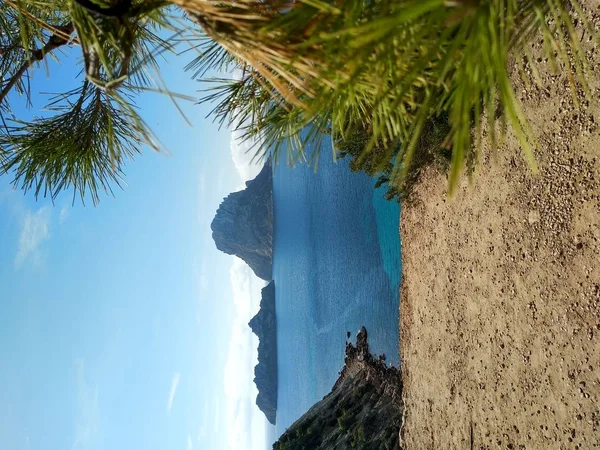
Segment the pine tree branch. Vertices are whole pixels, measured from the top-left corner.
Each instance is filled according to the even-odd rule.
[[[69,42],[69,36],[74,32],[74,26],[70,23],[62,26],[56,27],[57,33],[52,34],[44,46],[40,49],[35,49],[31,51],[31,55],[12,76],[6,85],[2,89],[0,93],[0,105],[4,102],[5,98],[15,85],[21,78],[26,71],[36,62],[43,60],[46,55],[56,49]]]
[[[171,2],[167,0],[155,0],[143,2],[136,5],[132,5],[132,0],[120,0],[113,6],[106,8],[102,7],[90,0],[73,0],[76,4],[90,12],[106,17],[136,17],[140,15],[169,5]]]
[[[130,0],[120,0],[114,5],[107,8],[102,7],[90,0],[74,0],[78,5],[89,11],[103,16],[110,17],[119,17],[123,16],[128,13],[131,7],[132,1]]]
[[[18,11],[18,13],[22,15],[33,22],[37,24],[42,28],[54,34],[58,35],[62,35],[67,39],[69,38],[71,33],[67,33],[63,32],[61,26],[54,26],[44,21],[32,14],[25,8],[19,3],[11,0],[4,0],[4,3]]]
[[[31,63],[28,61],[23,64],[15,74],[11,77],[9,81],[4,87],[0,93],[0,105],[3,103],[5,98],[15,85],[21,78],[28,68],[30,67]]]

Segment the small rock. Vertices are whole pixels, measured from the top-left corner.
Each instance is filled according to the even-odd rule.
[[[534,210],[533,210],[529,212],[528,219],[529,224],[534,224],[540,220],[540,214],[538,211]]]

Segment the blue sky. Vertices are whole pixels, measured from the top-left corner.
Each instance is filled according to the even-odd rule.
[[[222,198],[242,186],[242,177],[251,177],[257,170],[246,166],[247,161],[229,133],[205,119],[209,107],[183,103],[182,107],[195,128],[188,127],[166,97],[148,93],[137,104],[170,153],[157,154],[148,149],[125,168],[127,188],[115,191],[115,198],[104,196],[99,207],[72,205],[69,194],[54,202],[12,189],[10,176],[0,176],[0,386],[0,448],[18,450],[168,449],[172,450],[261,448],[264,444],[265,420],[253,403],[256,392],[252,380],[252,367],[256,359],[256,341],[246,324],[257,310],[261,283],[242,262],[215,250],[208,226]],[[75,58],[69,57],[63,67],[50,62],[51,80],[47,80],[43,69],[35,71],[34,91],[58,91],[76,77]],[[171,57],[163,65],[166,84],[182,94],[197,95],[198,86],[182,71],[186,57]],[[34,111],[44,106],[44,97],[35,95]]]

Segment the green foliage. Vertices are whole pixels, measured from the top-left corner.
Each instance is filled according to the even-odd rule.
[[[272,151],[276,161],[285,150],[288,161],[317,161],[318,150],[308,155],[304,149],[318,145],[323,133],[330,134],[335,142],[351,140],[356,130],[368,129],[371,136],[363,152],[395,154],[389,176],[389,183],[399,190],[410,180],[421,140],[429,124],[441,116],[447,117],[449,125],[448,140],[452,153],[450,165],[450,191],[454,189],[465,166],[474,167],[480,159],[482,118],[487,118],[491,147],[496,147],[495,118],[499,110],[519,140],[525,157],[534,170],[535,138],[515,96],[509,77],[508,67],[512,56],[519,56],[531,63],[525,44],[536,33],[540,33],[547,44],[550,62],[578,75],[572,79],[586,90],[585,79],[586,62],[573,29],[574,19],[586,22],[577,0],[488,0],[484,1],[404,0],[346,1],[300,0],[291,9],[287,1],[258,2],[242,0],[233,4],[211,3],[212,9],[203,7],[204,2],[190,0],[181,2],[197,13],[209,35],[238,59],[244,73],[239,79],[218,83],[205,100],[216,101],[215,114],[219,122],[243,129],[248,137],[260,137],[263,143],[262,151]],[[302,134],[308,125],[316,131]]]
[[[446,115],[432,117],[425,125],[422,133],[416,145],[412,163],[412,167],[407,176],[401,182],[391,183],[391,179],[395,161],[403,158],[402,152],[405,148],[400,142],[392,143],[386,146],[379,140],[373,145],[369,145],[373,135],[366,128],[354,129],[344,138],[339,138],[335,143],[338,150],[337,156],[351,158],[350,167],[352,171],[362,171],[373,177],[377,177],[376,188],[386,185],[387,191],[384,196],[388,200],[406,201],[410,200],[413,188],[418,180],[422,168],[433,165],[444,171],[448,170],[451,154],[447,140],[450,130],[450,126]]]
[[[305,424],[301,424],[291,431],[289,429],[274,445],[274,450],[304,449],[307,450],[317,448],[320,443],[320,436],[314,435],[314,431],[311,426]]]
[[[340,431],[344,431],[347,429],[348,421],[349,421],[351,417],[351,413],[347,410],[345,408],[341,407],[337,412],[337,416],[338,428]]]
[[[55,98],[50,105],[57,113],[49,117],[38,118],[28,123],[19,121],[13,126],[7,127],[7,132],[0,136],[0,144],[6,153],[3,163],[5,170],[14,172],[16,181],[25,190],[34,189],[35,195],[43,194],[54,198],[61,191],[70,185],[84,200],[86,194],[90,195],[93,202],[98,203],[98,190],[111,191],[110,182],[120,186],[121,167],[126,158],[130,158],[140,150],[134,143],[150,138],[144,128],[135,127],[135,118],[131,117],[131,111],[112,98],[104,91],[94,87],[86,80],[82,87]]]
[[[352,448],[362,448],[362,443],[363,445],[366,441],[364,432],[364,428],[362,424],[359,424],[358,426],[354,428],[351,439],[350,443]]]
[[[15,186],[54,198],[62,191],[70,189],[83,200],[88,196],[94,204],[98,202],[102,191],[112,193],[112,186],[121,186],[123,162],[140,152],[144,144],[158,150],[155,138],[135,109],[135,96],[143,90],[160,88],[160,84],[151,75],[158,72],[155,57],[163,51],[171,49],[171,45],[156,34],[159,29],[168,29],[171,18],[165,8],[166,3],[157,1],[125,1],[93,2],[86,0],[6,0],[0,2],[0,120],[0,173],[13,173]],[[72,89],[54,95],[46,107],[47,114],[26,121],[14,115],[12,107],[19,97],[8,95],[13,91],[24,96],[29,104],[31,95],[28,72],[37,69],[50,57],[60,60],[65,54],[58,50],[64,46],[78,46],[81,52],[84,77],[74,80]]]
[[[247,139],[257,138],[261,146],[256,149],[259,157],[272,152],[274,159],[317,164],[322,139],[332,139],[342,153],[352,157],[353,168],[380,176],[380,183],[389,185],[388,198],[403,198],[424,164],[444,160],[451,151],[449,166],[450,192],[454,189],[464,168],[472,169],[480,161],[482,120],[486,120],[492,149],[496,148],[496,113],[511,126],[531,167],[535,169],[535,138],[515,96],[509,77],[511,58],[533,65],[525,44],[536,32],[544,39],[550,64],[569,73],[574,91],[590,92],[585,81],[587,64],[574,29],[575,19],[591,30],[577,0],[297,0],[237,0],[231,3],[218,0],[0,0],[0,144],[0,173],[14,173],[16,185],[55,197],[62,190],[71,189],[82,198],[89,194],[94,202],[120,180],[122,164],[147,145],[157,150],[156,140],[135,109],[135,95],[144,90],[164,91],[155,59],[161,52],[173,50],[173,43],[160,39],[160,30],[169,30],[196,52],[188,68],[194,77],[209,84],[203,101],[216,102],[211,116],[220,123],[241,130]],[[79,46],[84,77],[81,84],[55,98],[50,117],[37,118],[32,121],[12,120],[10,91],[31,96],[27,74],[50,57],[61,58],[57,50],[66,45]],[[207,79],[207,70],[238,70],[232,79]],[[447,128],[436,128],[440,117],[447,121]],[[85,131],[84,116],[94,118]],[[185,12],[183,18],[175,15],[177,6]]]

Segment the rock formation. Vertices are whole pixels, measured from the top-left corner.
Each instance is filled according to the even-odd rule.
[[[366,329],[363,327],[357,336],[357,346],[347,343],[345,365],[331,392],[294,423],[279,439],[273,446],[273,450],[299,450],[303,449],[320,450],[354,449],[373,450],[397,450],[401,449],[399,434],[402,416],[402,384],[399,370],[393,367],[387,367],[382,358],[375,358],[369,352]]]
[[[275,424],[276,420],[277,396],[277,348],[275,302],[275,288],[274,283],[272,280],[262,291],[262,296],[259,312],[250,320],[249,325],[252,330],[259,338],[258,355],[258,363],[255,369],[255,376],[254,380],[259,392],[256,401],[257,406],[263,411],[270,423]]]
[[[273,210],[272,187],[272,170],[270,162],[267,162],[255,179],[247,182],[244,190],[232,193],[225,198],[219,207],[211,225],[213,239],[217,248],[225,253],[238,256],[248,264],[257,276],[267,281],[271,281],[272,275]]]
[[[223,200],[211,224],[212,236],[217,248],[225,253],[237,256],[247,263],[257,276],[268,282],[272,279],[273,208],[272,188],[273,184],[271,162],[267,161],[260,173],[252,180],[248,181],[244,190],[230,194]],[[277,402],[277,350],[274,282],[272,282],[262,290],[262,298],[258,314],[248,324],[259,338],[258,355],[258,364],[255,368],[255,383],[259,392],[256,402],[271,423],[275,425]]]

